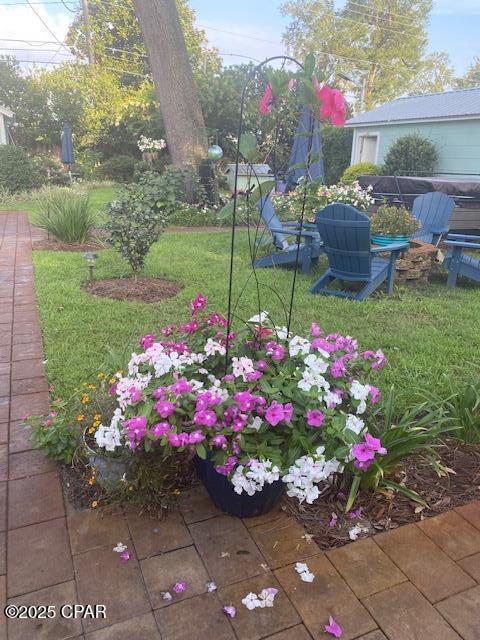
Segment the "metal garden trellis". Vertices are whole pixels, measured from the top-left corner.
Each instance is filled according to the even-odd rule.
[[[281,303],[285,314],[285,322],[288,335],[290,330],[294,301],[301,242],[301,236],[297,234],[296,247],[296,258],[289,295],[288,309],[279,292],[266,283],[260,283],[254,264],[257,249],[266,231],[265,227],[260,231],[261,215],[255,225],[255,232],[252,243],[249,207],[253,189],[248,189],[246,194],[247,212],[247,232],[252,268],[234,304],[233,302],[234,263],[237,217],[239,200],[238,185],[238,180],[240,160],[242,155],[241,146],[244,124],[247,90],[254,79],[260,74],[266,79],[263,69],[271,63],[282,61],[283,66],[290,62],[297,66],[297,70],[305,71],[305,66],[293,57],[287,56],[273,56],[256,65],[247,75],[243,88],[241,98],[235,160],[235,173],[231,231],[228,292],[227,329],[225,368],[227,368],[232,321],[236,315],[236,308],[252,276],[255,282],[259,317],[262,312],[260,289],[261,285],[271,290]],[[315,125],[315,120],[312,116],[309,123],[309,128],[306,135],[308,139],[308,149],[304,165],[305,174],[308,174],[310,165],[319,158],[312,158],[312,143]],[[299,225],[301,231],[303,228],[305,217],[305,208],[307,192],[305,179],[305,185]],[[262,196],[261,183],[252,163],[247,159],[250,174],[255,179]],[[276,145],[278,135],[274,138]],[[275,158],[275,148],[272,154]]]

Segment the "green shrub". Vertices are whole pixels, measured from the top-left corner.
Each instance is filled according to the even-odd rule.
[[[78,244],[86,242],[90,237],[96,221],[91,209],[88,194],[75,193],[67,188],[42,189],[42,195],[38,198],[32,220],[35,225],[45,229],[59,241],[71,244]]]
[[[103,162],[103,163],[99,168],[99,172],[101,177],[121,182],[129,182],[133,177],[135,166],[135,159],[131,156],[123,155],[119,155],[110,158]]]
[[[64,464],[71,465],[75,453],[81,441],[81,432],[77,423],[71,420],[69,416],[62,412],[53,411],[48,415],[44,417],[31,416],[25,421],[30,427],[30,439],[34,447],[40,450],[44,455]]]
[[[399,138],[392,143],[385,157],[383,171],[387,175],[406,175],[413,174],[417,175],[433,173],[438,159],[438,151],[434,143],[429,139],[417,134],[409,134]]]
[[[31,159],[34,167],[34,177],[35,187],[38,187],[46,185],[65,186],[70,183],[70,178],[67,171],[65,171],[60,163],[56,160],[48,156],[38,156]]]
[[[379,175],[381,171],[380,167],[370,162],[362,162],[354,164],[347,167],[343,173],[341,180],[344,183],[349,184],[355,182],[360,176],[369,175]]]
[[[157,174],[150,172],[143,175],[140,182],[125,186],[115,201],[108,205],[108,213],[109,219],[105,228],[110,232],[109,243],[116,248],[129,263],[134,272],[139,271],[144,265],[146,257],[153,243],[157,241],[176,208],[176,183],[166,174]]]
[[[371,215],[371,232],[378,235],[397,236],[402,235],[410,237],[419,229],[420,225],[418,221],[406,208],[388,205],[381,205],[374,214]]]
[[[325,126],[322,130],[322,137],[325,172],[325,184],[330,185],[339,182],[344,172],[350,165],[353,130],[348,128],[343,127]]]
[[[0,187],[11,193],[32,189],[36,186],[35,181],[35,172],[33,164],[27,154],[21,147],[10,145],[0,145]]]
[[[103,159],[103,153],[91,149],[87,149],[82,151],[76,151],[75,155],[77,162],[75,165],[81,168],[83,175],[81,176],[87,180],[93,180],[97,175]]]

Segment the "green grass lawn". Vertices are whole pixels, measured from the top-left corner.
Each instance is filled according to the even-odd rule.
[[[99,215],[99,220],[103,219],[102,213],[107,203],[113,200],[118,189],[118,187],[114,186],[112,187],[104,187],[90,188],[88,189],[92,210]],[[0,211],[25,211],[30,214],[33,213],[35,205],[35,201],[32,199],[4,204],[0,204]]]
[[[229,255],[229,232],[196,233],[166,233],[153,248],[145,269],[146,274],[182,282],[185,288],[174,298],[155,304],[124,302],[95,298],[81,289],[87,274],[82,254],[34,251],[35,274],[44,336],[49,380],[64,398],[78,385],[104,367],[110,348],[127,356],[141,334],[154,331],[164,324],[181,320],[188,314],[187,304],[198,291],[204,292],[212,305],[222,312],[226,310]],[[439,390],[444,372],[466,380],[472,372],[472,363],[480,363],[480,290],[463,281],[452,291],[445,289],[446,276],[441,272],[435,282],[421,287],[397,287],[392,298],[380,292],[362,303],[328,297],[310,295],[307,290],[322,270],[323,262],[308,276],[298,275],[292,328],[304,332],[314,320],[328,332],[336,331],[358,337],[362,348],[383,348],[390,363],[378,376],[379,386],[396,385],[403,403],[411,403],[421,387]],[[284,324],[282,305],[269,287],[274,287],[284,302],[288,303],[293,272],[277,269],[257,270],[261,285],[262,309],[269,310],[277,324]],[[127,264],[112,250],[100,251],[95,272],[99,279],[128,273]],[[250,273],[246,233],[239,232],[235,262],[235,290],[237,294]],[[254,282],[251,278],[237,310],[238,316],[246,318],[257,311]]]

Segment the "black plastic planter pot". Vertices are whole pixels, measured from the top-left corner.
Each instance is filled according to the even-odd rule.
[[[272,509],[283,493],[284,485],[281,480],[265,486],[262,491],[249,496],[245,493],[237,494],[234,490],[233,486],[226,477],[216,472],[213,464],[208,458],[204,460],[196,456],[193,461],[199,478],[204,485],[213,501],[222,512],[241,518],[255,517],[266,513]]]

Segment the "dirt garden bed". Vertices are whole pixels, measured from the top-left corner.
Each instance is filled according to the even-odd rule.
[[[84,289],[96,297],[100,297],[118,300],[122,300],[153,303],[173,297],[185,286],[181,283],[174,282],[163,279],[143,276],[135,277],[111,278],[107,279],[90,281],[84,285]]]
[[[98,240],[93,239],[89,242],[81,244],[72,244],[61,242],[52,238],[53,239],[42,239],[33,242],[33,249],[37,250],[71,252],[80,252],[93,251],[95,252],[106,248],[105,244]]]
[[[398,483],[404,482],[408,488],[417,492],[429,506],[424,507],[400,493],[385,495],[371,492],[360,494],[350,514],[344,514],[346,495],[341,489],[334,490],[311,505],[299,504],[297,500],[286,498],[283,505],[285,511],[300,521],[321,549],[327,550],[347,544],[355,538],[355,532],[360,537],[365,537],[409,523],[417,522],[480,498],[480,446],[460,444],[456,441],[449,440],[439,447],[438,451],[442,464],[449,472],[440,476],[427,460],[417,455],[405,461],[401,471],[395,479]],[[357,532],[357,526],[363,530]]]

